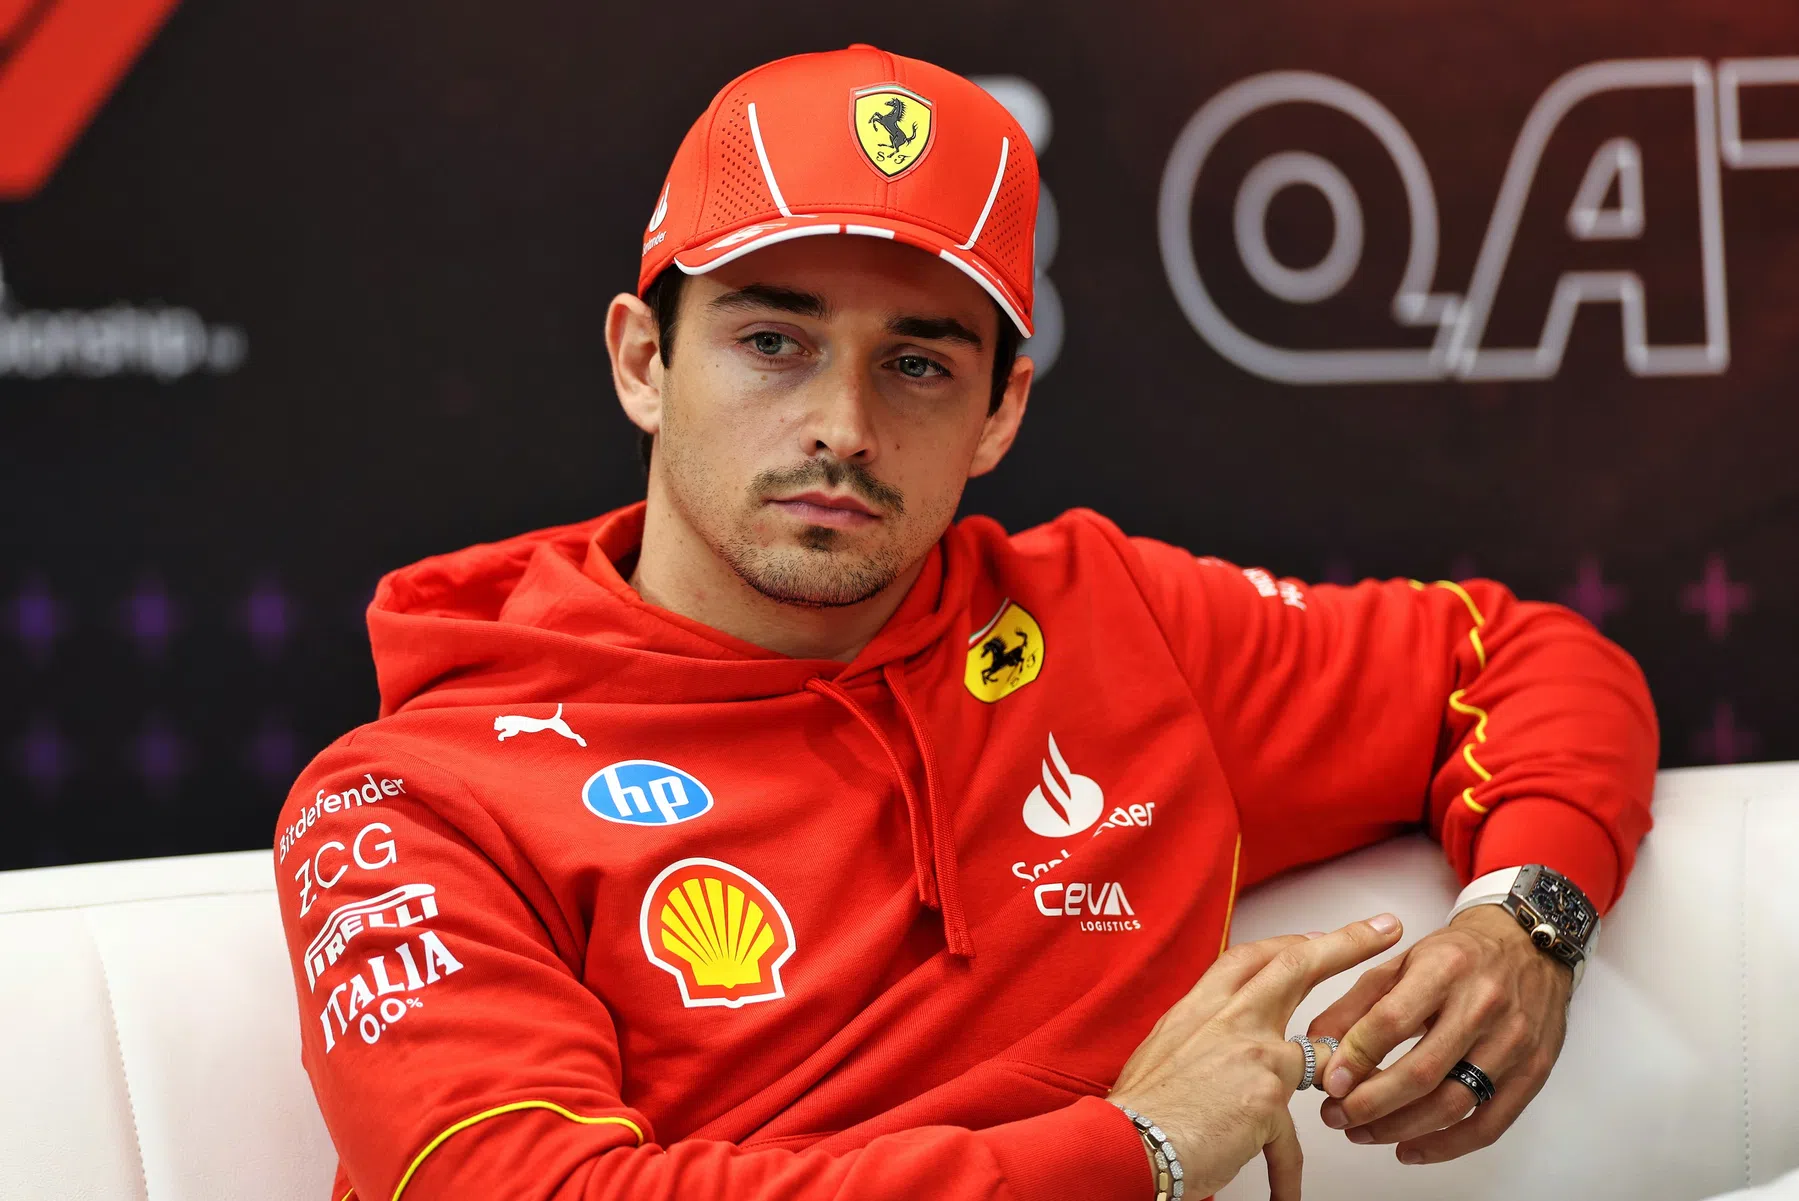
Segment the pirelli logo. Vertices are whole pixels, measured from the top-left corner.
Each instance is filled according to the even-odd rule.
[[[309,988],[315,989],[322,974],[339,960],[349,943],[365,931],[377,929],[403,929],[436,917],[438,913],[434,886],[426,884],[409,884],[397,887],[375,898],[342,906],[332,912],[319,934],[308,947],[305,958]]]

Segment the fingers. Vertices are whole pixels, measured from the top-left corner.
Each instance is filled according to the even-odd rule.
[[[1350,1127],[1345,1133],[1349,1141],[1359,1144],[1388,1144],[1419,1137],[1445,1128],[1467,1117],[1475,1108],[1476,1098],[1472,1091],[1458,1081],[1451,1079],[1441,1083],[1426,1096],[1381,1119],[1363,1125]]]
[[[1321,1082],[1331,1096],[1342,1099],[1372,1075],[1389,1053],[1442,1010],[1452,981],[1444,974],[1413,969],[1409,970],[1344,1033]],[[1445,1071],[1473,1041],[1478,1033],[1467,1020],[1460,1023],[1435,1022],[1427,1039],[1436,1036],[1440,1045],[1452,1036],[1467,1038],[1445,1064]],[[1377,1115],[1370,1111],[1366,1117],[1351,1113],[1351,1125]],[[1413,1090],[1404,1100],[1423,1094]]]
[[[1309,936],[1288,934],[1232,946],[1222,953],[1201,977],[1180,1004],[1200,1006],[1208,1014],[1216,1011],[1285,948],[1306,942]]]
[[[1396,956],[1365,971],[1348,991],[1315,1017],[1308,1028],[1308,1034],[1313,1037],[1328,1035],[1339,1039],[1385,995],[1401,977],[1405,961],[1403,956]]]
[[[1496,1092],[1493,1100],[1477,1108],[1466,1118],[1440,1130],[1400,1144],[1395,1155],[1404,1163],[1434,1163],[1447,1161],[1489,1145],[1501,1136],[1546,1083],[1552,1061],[1549,1057],[1533,1055],[1509,1078],[1496,1078]],[[1470,1090],[1457,1082],[1450,1081],[1452,1086],[1471,1096]],[[1478,1049],[1469,1055],[1471,1062],[1480,1063],[1474,1056],[1481,1053]]]
[[[1320,1114],[1327,1125],[1349,1127],[1348,1136],[1357,1143],[1394,1143],[1437,1130],[1465,1117],[1472,1107],[1473,1095],[1467,1087],[1448,1077],[1454,1063],[1466,1057],[1498,1081],[1514,1072],[1525,1051],[1508,1040],[1472,1037],[1452,1031],[1461,1024],[1447,1018],[1400,1060],[1377,1073],[1342,1101],[1327,1100]],[[1450,1030],[1440,1041],[1438,1033]]]
[[[1224,1006],[1283,1032],[1300,1000],[1318,983],[1393,946],[1402,933],[1401,924],[1393,914],[1382,914],[1370,920],[1354,922],[1321,937],[1292,942],[1279,950]]]
[[[1277,1126],[1274,1137],[1263,1147],[1270,1188],[1270,1201],[1300,1201],[1303,1155],[1291,1115],[1284,1110],[1277,1115]]]
[[[1424,1019],[1417,1016],[1423,1008],[1446,1003],[1423,986],[1415,988],[1403,983],[1344,1036],[1337,1056],[1350,1051],[1346,1069],[1335,1055],[1329,1073],[1347,1069],[1358,1083],[1344,1094],[1336,1094],[1329,1075],[1323,1076],[1327,1091],[1342,1098],[1326,1102],[1320,1113],[1328,1125],[1353,1127],[1371,1123],[1430,1095],[1445,1079],[1451,1067],[1484,1035],[1485,1014],[1462,998],[1450,999],[1422,1039],[1394,1063],[1362,1078],[1360,1056],[1367,1055],[1378,1063]],[[1508,1046],[1505,1063],[1495,1063],[1492,1070],[1509,1067],[1510,1051]]]
[[[1443,1127],[1467,1112],[1448,1113],[1458,1099],[1453,1091],[1438,1096],[1436,1106],[1425,1106],[1400,1124],[1380,1125],[1382,1118],[1415,1108],[1435,1095],[1458,1059],[1470,1059],[1496,1080],[1512,1074],[1536,1046],[1536,1032],[1521,1012],[1502,1012],[1498,1002],[1482,1000],[1491,992],[1472,986],[1451,999],[1428,1033],[1396,1062],[1375,1073],[1339,1102],[1329,1102],[1319,1111],[1327,1125],[1378,1125],[1370,1142],[1394,1142]]]

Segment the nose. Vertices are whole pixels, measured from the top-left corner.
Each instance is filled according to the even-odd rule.
[[[877,457],[878,443],[874,416],[877,400],[872,377],[848,355],[841,360],[816,376],[809,391],[807,420],[802,425],[803,452],[809,456],[827,451],[838,460],[870,463]]]

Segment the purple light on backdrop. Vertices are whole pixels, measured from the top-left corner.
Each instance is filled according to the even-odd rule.
[[[373,602],[378,586],[378,582],[369,585],[358,597],[351,618],[355,629],[362,631],[367,629],[367,610]]]
[[[175,787],[186,768],[186,753],[184,744],[164,717],[154,714],[147,718],[144,727],[133,741],[131,748],[131,762],[153,795],[165,795]]]
[[[256,650],[266,658],[278,656],[293,630],[293,606],[287,594],[274,581],[264,580],[257,585],[245,601],[244,616],[246,629]]]
[[[53,652],[55,640],[65,627],[59,604],[43,579],[33,576],[17,595],[14,602],[15,630],[27,658],[39,666],[48,662]]]
[[[1608,616],[1624,607],[1627,594],[1623,589],[1605,582],[1600,561],[1594,554],[1581,557],[1577,567],[1575,583],[1561,594],[1562,603],[1585,616],[1596,628],[1602,629]]]
[[[72,770],[70,748],[54,722],[41,717],[35,719],[29,724],[18,746],[21,771],[36,791],[46,794],[54,793]]]
[[[1458,581],[1479,577],[1479,571],[1475,559],[1471,555],[1464,553],[1455,557],[1451,562],[1449,568],[1449,578]]]
[[[149,575],[141,579],[136,589],[124,602],[124,629],[147,658],[160,659],[165,656],[177,624],[176,605],[158,577]]]
[[[1730,701],[1720,701],[1715,704],[1710,725],[1693,734],[1691,745],[1696,758],[1713,763],[1724,764],[1747,761],[1753,757],[1760,742],[1757,732],[1739,727]]]
[[[1346,558],[1340,555],[1332,555],[1325,563],[1320,576],[1320,582],[1346,586],[1356,582],[1356,576]]]
[[[248,745],[246,758],[253,771],[268,784],[283,788],[292,783],[298,771],[298,741],[294,733],[284,720],[266,717]]]
[[[1750,584],[1731,582],[1722,554],[1714,553],[1708,557],[1702,578],[1686,587],[1682,594],[1682,610],[1705,615],[1708,635],[1714,640],[1721,640],[1727,636],[1732,614],[1750,611],[1753,603],[1753,591]]]

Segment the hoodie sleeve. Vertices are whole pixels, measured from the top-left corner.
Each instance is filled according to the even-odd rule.
[[[393,745],[396,739],[366,730],[334,744],[306,769],[281,812],[275,846],[280,911],[296,988],[305,1068],[340,1160],[340,1187],[328,1201],[440,1201],[472,1197],[573,1201],[706,1197],[789,1199],[945,1197],[1036,1201],[1069,1196],[1138,1201],[1149,1177],[1144,1151],[1130,1123],[1114,1106],[1092,1097],[1038,1117],[976,1131],[941,1125],[888,1134],[841,1153],[750,1147],[693,1139],[662,1145],[649,1117],[624,1101],[618,1036],[611,1013],[579,973],[587,937],[568,922],[547,886],[453,775]]]
[[[1290,867],[1332,857],[1422,823],[1442,844],[1461,881],[1504,867],[1541,862],[1571,877],[1604,912],[1619,896],[1650,818],[1659,733],[1645,680],[1634,660],[1577,614],[1559,605],[1521,601],[1494,581],[1365,581],[1351,587],[1308,585],[1145,539],[1129,539],[1126,561],[1193,687],[1241,813],[1243,887]]]

